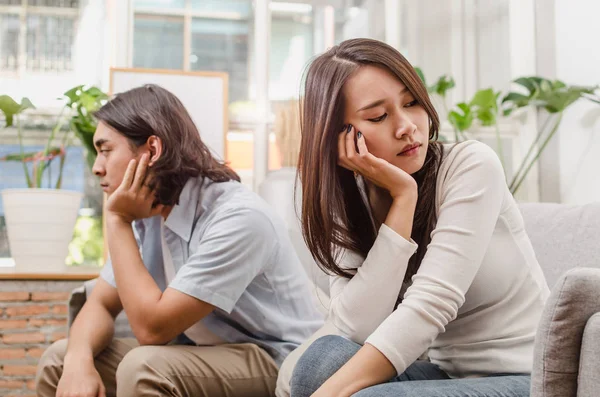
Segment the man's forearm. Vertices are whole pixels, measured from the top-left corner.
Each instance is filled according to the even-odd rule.
[[[114,318],[105,308],[98,304],[87,302],[77,316],[73,323],[69,333],[68,346],[65,358],[65,367],[75,367],[80,365],[93,364],[93,358],[108,346],[114,334]]]
[[[156,324],[157,306],[162,296],[162,292],[146,268],[140,255],[131,224],[126,223],[121,220],[108,218],[107,222],[108,232],[108,242],[117,288],[121,302],[130,322],[133,332],[139,340],[155,331],[152,324]]]

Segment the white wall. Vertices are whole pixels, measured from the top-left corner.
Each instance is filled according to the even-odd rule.
[[[600,200],[600,105],[581,102],[575,104],[565,114],[561,128],[558,133],[559,147],[558,154],[561,194],[561,202],[579,205]],[[600,12],[600,2],[596,0],[556,0],[555,6],[556,42],[556,77],[569,84],[590,85],[600,84],[600,49],[598,45],[600,34],[600,24],[596,23]]]

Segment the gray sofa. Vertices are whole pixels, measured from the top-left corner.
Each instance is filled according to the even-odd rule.
[[[591,397],[600,395],[600,297],[600,203],[581,206],[570,206],[555,204],[527,204],[520,206],[532,244],[552,291],[542,316],[536,337],[531,393],[531,397]]]
[[[600,233],[600,203],[580,206],[531,203],[520,206],[531,241],[552,292],[541,320],[536,340],[531,397],[590,397],[600,395],[600,338],[600,243],[598,237]],[[284,191],[289,198],[291,183],[288,174],[260,189],[260,193],[275,209],[287,223],[290,234],[304,266],[320,294],[327,296],[327,283],[310,257],[302,240],[291,200],[280,200]],[[75,316],[93,285],[93,280],[73,292],[71,302],[71,320]],[[125,317],[121,315],[117,320],[116,336],[132,336]],[[323,295],[317,299],[323,303]]]

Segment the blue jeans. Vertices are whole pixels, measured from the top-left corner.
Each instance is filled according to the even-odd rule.
[[[416,361],[402,373],[388,382],[370,387],[355,393],[353,397],[510,397],[528,397],[530,392],[530,377],[526,375],[503,375],[474,378],[452,379],[436,365],[426,361]],[[294,370],[291,380],[291,397],[308,397],[313,393],[330,377],[336,373],[362,346],[342,337],[330,335],[317,339],[300,358]]]

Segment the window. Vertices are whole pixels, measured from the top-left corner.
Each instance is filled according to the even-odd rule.
[[[0,61],[1,71],[15,74],[23,74],[29,72],[61,72],[73,70],[73,60],[72,51],[79,13],[79,0],[0,0]]]

